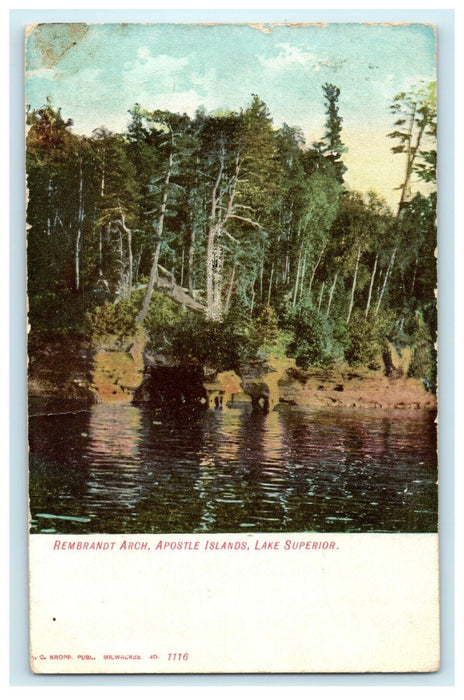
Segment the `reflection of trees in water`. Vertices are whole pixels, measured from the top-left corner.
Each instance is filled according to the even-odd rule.
[[[212,434],[200,461],[201,473],[197,485],[203,504],[203,512],[201,529],[223,531],[239,530],[242,525],[268,522],[270,526],[276,521],[281,524],[283,516],[282,500],[285,494],[284,482],[285,466],[282,459],[279,415],[275,413],[267,414],[251,411],[249,406],[240,410],[234,409],[220,413],[215,423],[216,431]]]
[[[208,430],[205,424],[205,412],[196,413],[189,411],[166,414],[145,409],[142,413],[142,432],[139,449],[139,459],[149,468],[152,475],[152,486],[138,508],[137,521],[141,532],[194,532],[201,517],[201,505],[195,490],[199,472],[199,455],[205,442],[208,442]]]
[[[32,516],[38,513],[83,517],[87,515],[86,506],[83,498],[86,491],[88,475],[86,464],[82,464],[81,455],[86,447],[90,414],[86,410],[59,414],[31,416],[29,420],[29,444],[30,448],[29,471],[29,485],[30,511]],[[81,532],[83,528],[70,521],[46,519],[37,521],[32,530],[45,528],[63,532]]]
[[[248,522],[258,522],[271,529],[281,529],[285,520],[286,508],[286,495],[288,487],[288,472],[285,458],[282,451],[282,432],[279,414],[273,411],[267,414],[258,412],[252,412],[243,415],[241,425],[241,442],[240,459],[243,466],[242,495],[247,513]]]
[[[237,501],[234,489],[233,466],[236,462],[239,445],[239,428],[238,411],[223,406],[223,411],[209,411],[205,416],[206,427],[203,444],[199,453],[199,473],[194,487],[201,505],[201,515],[198,532],[213,532],[219,529],[218,523],[221,519],[221,513],[228,508],[230,515],[230,526],[235,522],[234,513],[234,505]],[[227,463],[231,465],[229,477],[226,483],[223,477],[224,469],[223,465]]]
[[[127,467],[135,466],[138,452],[138,446],[141,428],[141,418],[139,409],[129,405],[97,404],[92,408],[89,429],[89,453],[99,460],[107,460],[114,459],[117,464],[125,462]]]
[[[250,407],[168,415],[130,406],[98,405],[89,412],[31,418],[31,512],[92,518],[90,524],[46,521],[60,532],[145,532],[328,531],[347,530],[432,531],[436,525],[436,434],[432,416],[388,415],[380,412],[312,411],[292,407],[269,413],[252,412]]]
[[[410,416],[343,411],[331,412],[314,411],[310,414],[296,410],[282,415],[284,427],[284,446],[294,464],[293,475],[294,487],[291,502],[294,522],[300,522],[306,529],[327,530],[400,530],[404,522],[411,531],[417,530],[417,522],[421,520],[433,530],[433,514],[436,510],[436,490],[434,486],[433,467],[424,469],[424,465],[430,462],[429,450],[433,448],[435,437],[429,414]],[[431,522],[428,516],[424,518],[423,513],[431,513]]]
[[[90,516],[97,531],[114,532],[141,532],[186,531],[186,522],[195,521],[195,501],[192,497],[195,475],[194,464],[204,436],[201,422],[187,419],[160,422],[152,412],[132,406],[99,404],[92,408],[84,435],[84,443],[80,451],[81,471],[86,476],[80,482],[79,492],[74,494],[84,512]],[[194,456],[189,462],[189,453]]]
[[[283,410],[281,414],[283,451],[287,455],[288,471],[288,480],[286,500],[287,510],[291,514],[288,519],[291,523],[290,528],[296,531],[304,530],[308,531],[326,529],[322,527],[328,493],[320,479],[330,465],[343,463],[343,455],[334,440],[333,426],[314,420],[310,412],[296,409]]]
[[[87,490],[85,497],[91,514],[104,519],[109,530],[113,532],[120,528],[123,532],[128,529],[137,505],[150,483],[145,467],[138,458],[138,451],[141,429],[141,418],[139,409],[129,405],[99,404],[92,408],[89,429],[89,439],[87,451],[87,459],[89,464]]]
[[[351,450],[358,448],[363,439],[363,431],[351,436],[351,445],[347,445],[347,421],[336,411],[328,412],[292,410],[282,411],[283,435],[284,449],[288,455],[290,464],[291,483],[288,500],[295,529],[320,531],[334,529],[343,529],[349,525],[352,519],[351,493],[347,483],[347,474],[352,457]],[[328,517],[335,520],[327,521]]]

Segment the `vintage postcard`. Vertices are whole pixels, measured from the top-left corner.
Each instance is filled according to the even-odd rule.
[[[428,24],[43,24],[26,27],[26,145],[28,298],[30,662],[35,673],[434,672],[440,666],[438,565],[436,160],[437,156],[436,29]]]

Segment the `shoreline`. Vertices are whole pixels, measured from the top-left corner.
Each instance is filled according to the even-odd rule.
[[[96,403],[148,405],[158,408],[217,408],[239,401],[251,403],[255,409],[271,411],[283,405],[325,409],[334,408],[389,410],[437,410],[437,397],[425,389],[422,381],[407,376],[409,354],[405,351],[402,356],[395,352],[393,368],[388,377],[380,362],[378,370],[340,364],[331,368],[311,367],[304,371],[297,367],[293,358],[274,355],[243,365],[235,371],[229,370],[222,372],[212,369],[190,371],[187,365],[171,364],[166,356],[149,357],[140,339],[124,347],[91,347],[88,339],[82,337],[72,342],[67,338],[29,348],[28,394],[30,404],[42,405],[41,413],[75,411],[80,404],[82,410]]]

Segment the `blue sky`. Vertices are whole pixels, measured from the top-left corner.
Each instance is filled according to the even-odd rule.
[[[435,78],[435,36],[433,28],[427,25],[334,24],[282,26],[148,24],[43,24],[30,31],[26,46],[27,71],[26,102],[35,108],[40,107],[49,95],[65,117],[73,119],[75,132],[89,134],[93,129],[103,125],[116,132],[126,127],[130,107],[136,102],[148,109],[160,108],[192,114],[201,106],[208,110],[238,110],[248,104],[254,92],[268,104],[276,128],[284,122],[302,128],[309,145],[322,136],[324,117],[321,86],[328,81],[340,87],[340,112],[344,120],[344,140],[349,149],[345,159],[349,169],[346,178],[349,185],[363,190],[374,187],[393,204],[397,195],[393,190],[401,181],[403,164],[400,156],[391,156],[392,141],[385,136],[394,124],[388,108],[394,95],[423,81],[427,83]]]

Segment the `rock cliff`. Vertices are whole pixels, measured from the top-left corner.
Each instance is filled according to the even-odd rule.
[[[272,411],[282,404],[321,407],[432,409],[436,409],[436,397],[425,389],[420,381],[406,376],[410,356],[407,350],[401,355],[390,349],[388,367],[383,363],[381,369],[351,368],[343,364],[329,369],[311,368],[306,371],[297,368],[293,359],[271,355],[265,359],[241,364],[233,370],[223,372],[177,363],[165,355],[156,355],[147,351],[146,336],[140,332],[128,341],[123,342],[117,338],[108,338],[91,348],[88,340],[81,336],[65,337],[35,336],[29,339],[29,394],[36,398],[84,399],[90,402],[149,404],[158,408],[219,408],[242,401],[249,401],[256,410]]]

